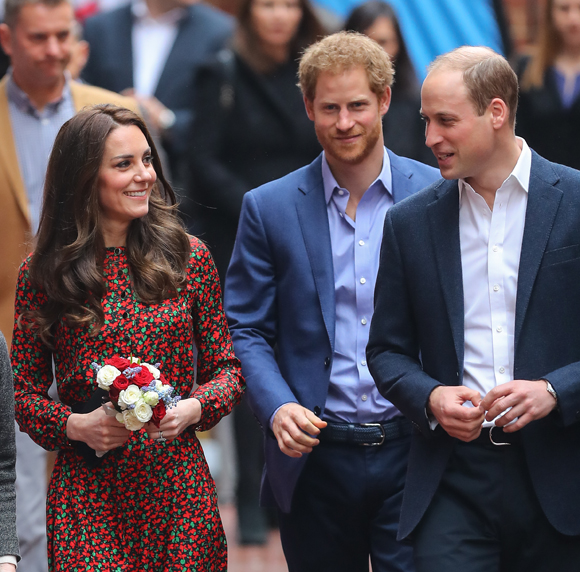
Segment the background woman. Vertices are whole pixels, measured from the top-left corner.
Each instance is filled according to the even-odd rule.
[[[17,420],[36,442],[49,450],[60,449],[49,486],[47,523],[50,571],[112,570],[126,572],[189,570],[226,570],[226,544],[217,507],[215,487],[194,431],[209,429],[238,402],[244,387],[238,362],[234,356],[221,305],[218,277],[207,249],[196,239],[187,237],[176,214],[174,193],[165,180],[154,144],[142,120],[130,111],[112,106],[99,106],[81,112],[63,126],[56,139],[47,172],[44,201],[36,249],[21,267],[16,300],[17,323],[12,346]],[[151,422],[143,429],[131,433],[100,407],[89,413],[71,413],[75,402],[88,402],[97,385],[91,362],[103,363],[106,358],[132,355],[152,364],[156,362],[182,399],[162,420],[158,429]],[[79,454],[79,441],[98,451],[109,451],[96,468]],[[52,380],[52,359],[61,403],[54,403],[46,394]],[[196,346],[198,387],[194,390]]]
[[[436,166],[433,154],[425,144],[425,126],[420,117],[420,86],[406,47],[395,12],[390,5],[380,0],[370,0],[355,8],[346,20],[344,30],[363,33],[378,42],[389,55],[394,65],[395,72],[391,103],[388,113],[383,117],[383,130],[385,145],[396,154]]]
[[[321,151],[312,124],[306,114],[301,94],[296,84],[297,60],[302,50],[324,33],[307,0],[242,0],[232,50],[223,51],[199,73],[197,87],[198,98],[195,103],[196,119],[191,138],[192,182],[195,202],[201,206],[193,217],[204,226],[202,236],[209,246],[223,281],[232,252],[243,195],[253,188],[284,175],[311,162]]]
[[[199,73],[197,87],[196,118],[191,137],[192,192],[197,208],[193,215],[196,231],[207,243],[215,259],[220,276],[224,280],[233,248],[243,196],[249,190],[310,163],[321,152],[312,123],[307,117],[297,81],[298,58],[302,50],[324,33],[307,0],[242,0],[232,50],[224,50]],[[243,403],[234,413],[235,439],[238,461],[237,503],[240,535],[239,540],[245,544],[260,544],[266,541],[267,525],[266,515],[259,507],[259,490],[263,463],[262,434],[247,404]]]
[[[580,0],[547,0],[537,48],[532,58],[523,58],[516,67],[520,81],[520,95],[516,127],[517,134],[525,138],[530,147],[549,160],[567,165],[580,170]]]

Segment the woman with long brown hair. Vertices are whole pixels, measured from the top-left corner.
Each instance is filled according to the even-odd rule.
[[[244,384],[232,347],[221,307],[219,281],[209,253],[199,240],[187,236],[178,218],[173,191],[165,179],[155,146],[141,118],[128,110],[104,104],[82,111],[63,125],[55,141],[46,176],[44,201],[35,251],[21,266],[16,299],[16,324],[12,347],[17,421],[39,445],[58,452],[47,499],[48,554],[50,571],[112,570],[126,572],[189,570],[226,570],[226,544],[217,507],[215,488],[195,432],[209,429],[239,401]],[[93,364],[111,363],[118,367],[129,358],[139,358],[161,373],[182,399],[155,421],[143,418],[143,429],[131,431],[95,401],[97,382]],[[53,378],[53,366],[61,403],[53,402],[47,394]]]
[[[580,170],[580,0],[546,0],[538,44],[533,55],[522,59],[516,68],[520,81],[520,96],[516,127],[517,134],[523,137],[532,148],[545,158]]]

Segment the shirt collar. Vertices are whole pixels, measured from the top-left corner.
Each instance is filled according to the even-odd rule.
[[[22,112],[37,118],[51,116],[58,112],[60,106],[64,103],[72,100],[69,84],[70,80],[70,75],[68,71],[65,71],[65,82],[62,93],[60,98],[47,104],[41,113],[39,112],[32,102],[29,97],[16,83],[13,79],[12,72],[12,66],[7,71],[8,78],[6,87],[8,100],[12,103]]]
[[[499,188],[504,186],[510,179],[518,183],[521,188],[528,194],[531,169],[532,153],[527,143],[522,137],[516,137],[517,142],[521,145],[521,153],[512,171]],[[472,187],[463,179],[459,179],[459,197],[461,202],[462,193],[465,187]]]
[[[330,169],[325,152],[323,152],[322,163],[322,177],[326,203],[328,204],[332,197],[333,192],[340,187]],[[382,168],[379,175],[369,188],[379,181],[381,182],[385,191],[392,195],[392,177],[390,160],[386,148],[384,148],[384,154]]]
[[[134,19],[138,22],[142,22],[148,20],[152,20],[158,23],[174,25],[178,23],[185,15],[187,11],[185,7],[176,7],[163,14],[157,18],[152,18],[145,0],[132,0],[131,4],[131,8]]]

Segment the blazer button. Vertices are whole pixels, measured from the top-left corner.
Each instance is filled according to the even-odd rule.
[[[326,357],[324,361],[325,368],[329,366],[331,361],[330,358],[331,357]]]
[[[313,410],[314,414],[317,416],[319,416],[321,412],[321,408],[319,406],[315,406]]]

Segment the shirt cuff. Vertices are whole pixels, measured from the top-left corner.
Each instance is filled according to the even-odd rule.
[[[0,556],[0,564],[6,563],[15,565],[17,568],[17,557],[14,555],[7,555],[3,556]]]

